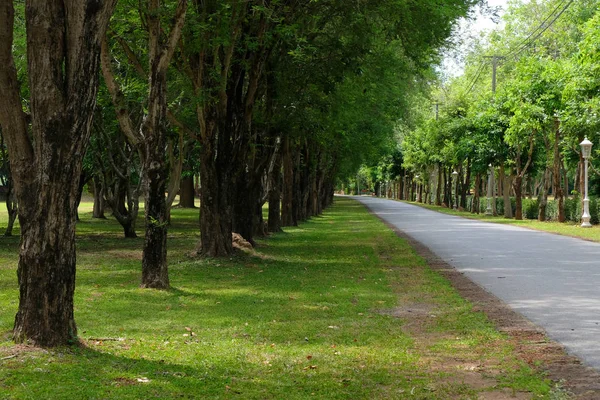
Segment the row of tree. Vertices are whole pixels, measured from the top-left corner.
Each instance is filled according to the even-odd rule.
[[[557,201],[558,220],[565,221],[564,198],[573,192],[583,193],[583,163],[579,143],[586,137],[596,144],[594,154],[598,151],[600,120],[599,116],[600,96],[600,52],[597,44],[600,34],[600,13],[597,1],[532,0],[510,2],[503,29],[493,31],[477,42],[468,58],[468,66],[464,75],[433,86],[429,94],[416,101],[414,123],[401,125],[399,130],[400,144],[395,157],[389,156],[379,167],[379,180],[397,182],[397,196],[451,206],[457,201],[458,206],[480,213],[480,197],[487,196],[487,187],[493,196],[497,194],[504,197],[504,204],[510,204],[510,196],[514,196],[516,208],[504,207],[505,217],[523,219],[522,200],[525,194],[539,198],[538,219],[545,220],[549,194]],[[440,103],[439,112],[432,112],[432,104]],[[596,172],[597,164],[592,156],[592,171]],[[600,194],[594,183],[592,193]],[[473,201],[466,201],[472,192]]]
[[[102,214],[102,201],[106,201],[128,236],[134,235],[140,195],[145,197],[145,235],[142,266],[142,286],[168,289],[167,247],[168,211],[182,178],[189,194],[190,177],[200,172],[200,255],[221,256],[232,254],[232,232],[238,232],[249,241],[264,233],[261,206],[269,200],[269,230],[275,231],[319,213],[331,201],[336,177],[349,173],[367,159],[376,158],[392,141],[396,121],[409,110],[409,92],[418,90],[439,57],[437,48],[445,43],[457,18],[466,15],[477,0],[422,1],[362,0],[350,3],[339,0],[302,1],[290,0],[179,0],[174,2],[119,0],[68,0],[57,2],[11,0],[0,4],[0,123],[18,210],[22,241],[18,269],[20,299],[13,338],[48,347],[70,343],[77,333],[73,312],[76,261],[75,232],[77,205],[85,182],[93,183],[98,217]]]

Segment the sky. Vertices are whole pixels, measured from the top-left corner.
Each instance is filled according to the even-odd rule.
[[[462,75],[464,68],[464,63],[458,59],[467,51],[471,42],[470,38],[475,38],[486,32],[502,26],[502,21],[493,21],[491,17],[483,15],[479,12],[476,12],[476,19],[472,21],[464,19],[460,22],[459,28],[456,34],[465,41],[457,53],[449,54],[444,58],[441,68],[448,76],[457,76]],[[499,12],[499,18],[503,15],[507,6],[508,0],[487,0],[490,7],[500,7]]]

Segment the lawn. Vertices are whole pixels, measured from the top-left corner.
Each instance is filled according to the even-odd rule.
[[[260,241],[257,250],[223,259],[200,259],[189,256],[198,239],[198,210],[173,209],[169,240],[171,291],[139,289],[142,239],[123,239],[119,226],[112,220],[92,220],[89,203],[82,206],[77,238],[78,262],[75,314],[82,346],[48,350],[13,345],[9,338],[18,299],[16,276],[18,237],[0,239],[0,399],[146,399],[150,398],[271,399],[433,399],[524,398],[550,398],[554,385],[515,355],[512,342],[452,289],[449,283],[426,266],[407,244],[355,201],[337,197],[335,205],[321,216]],[[0,215],[0,227],[7,216]]]

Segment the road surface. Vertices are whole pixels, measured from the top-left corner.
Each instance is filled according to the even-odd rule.
[[[427,247],[438,256],[546,331],[549,337],[563,344],[570,353],[579,357],[585,364],[600,370],[600,244],[573,238],[506,225],[471,220],[439,213],[406,203],[371,197],[352,197],[359,200],[380,217]]]

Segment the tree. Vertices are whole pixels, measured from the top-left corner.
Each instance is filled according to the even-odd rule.
[[[68,0],[63,2],[26,2],[28,70],[31,114],[31,136],[19,92],[19,85],[12,51],[14,20],[13,1],[4,1],[0,7],[0,96],[4,99],[0,106],[0,123],[11,159],[11,169],[19,205],[19,219],[22,235],[18,269],[20,297],[13,335],[17,342],[29,341],[39,346],[53,346],[71,343],[78,335],[73,313],[73,295],[75,287],[75,207],[83,156],[89,139],[92,113],[96,100],[100,45],[116,0],[88,2]]]
[[[139,130],[134,129],[120,88],[113,75],[108,52],[108,42],[104,39],[102,47],[102,68],[106,84],[115,105],[121,130],[132,146],[138,148],[142,164],[142,178],[145,196],[145,212],[146,228],[142,261],[142,287],[164,289],[169,287],[167,259],[167,228],[169,220],[165,195],[169,170],[165,153],[167,145],[167,72],[181,35],[187,10],[187,0],[179,0],[174,15],[174,21],[168,36],[164,38],[161,21],[161,7],[160,0],[150,0],[147,12],[139,9],[145,16],[148,32],[148,49],[149,65],[147,109]],[[180,179],[180,170],[176,179]],[[177,191],[172,189],[171,194]]]

